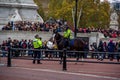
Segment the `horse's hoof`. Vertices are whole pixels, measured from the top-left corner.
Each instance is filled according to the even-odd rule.
[[[103,61],[103,59],[99,59],[102,61]]]
[[[74,63],[77,64],[77,63],[78,62]]]
[[[100,59],[97,59],[98,62]]]
[[[113,61],[113,59],[110,59],[110,61]]]
[[[119,62],[119,60],[116,61]]]
[[[62,64],[62,62],[58,63],[61,64]]]

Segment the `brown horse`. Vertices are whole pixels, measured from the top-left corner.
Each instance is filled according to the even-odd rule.
[[[85,42],[79,38],[76,38],[69,41],[69,50],[81,51],[85,50],[84,49]],[[64,37],[60,34],[59,33],[55,33],[54,40],[55,40],[57,44],[58,50],[64,50],[62,49],[67,48],[65,45],[65,41]],[[80,57],[83,57],[84,55],[84,53],[76,53],[76,57],[77,57],[76,61],[78,61]],[[63,53],[59,53],[60,59],[61,57],[60,64],[61,64],[63,56]]]

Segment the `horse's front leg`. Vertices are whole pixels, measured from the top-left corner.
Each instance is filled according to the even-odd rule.
[[[59,52],[60,62],[59,64],[62,64],[63,58],[63,53]]]

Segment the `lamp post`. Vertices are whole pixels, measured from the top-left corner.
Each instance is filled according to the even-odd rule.
[[[75,0],[75,19],[74,17],[75,23],[75,29],[74,34],[74,38],[76,38],[77,32],[77,6],[78,0]]]

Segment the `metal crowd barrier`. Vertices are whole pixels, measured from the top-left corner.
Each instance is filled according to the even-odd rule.
[[[11,67],[11,60],[12,56],[11,55],[11,51],[17,50],[21,50],[25,51],[29,50],[34,51],[43,51],[56,52],[63,52],[63,70],[67,70],[67,69],[66,65],[67,66],[66,62],[69,61],[73,62],[70,60],[66,60],[66,54],[69,53],[85,53],[94,54],[92,53],[99,54],[103,54],[103,53],[107,54],[120,55],[120,52],[113,52],[115,53],[111,52],[100,52],[86,51],[70,51],[65,49],[61,50],[56,50],[42,49],[29,49],[15,48],[9,48],[8,51],[8,57],[7,66],[10,67]],[[119,61],[118,63],[114,63],[116,64],[120,64]],[[84,62],[86,62],[85,60]],[[90,62],[89,60],[88,62]],[[95,63],[94,61],[93,63]],[[74,60],[74,62],[75,62],[75,61]],[[103,61],[103,63],[104,63],[104,62]]]
[[[6,51],[0,50],[0,66],[3,66],[4,64],[2,61],[1,57],[6,57],[2,55],[5,54],[5,55],[8,54],[8,51]]]

